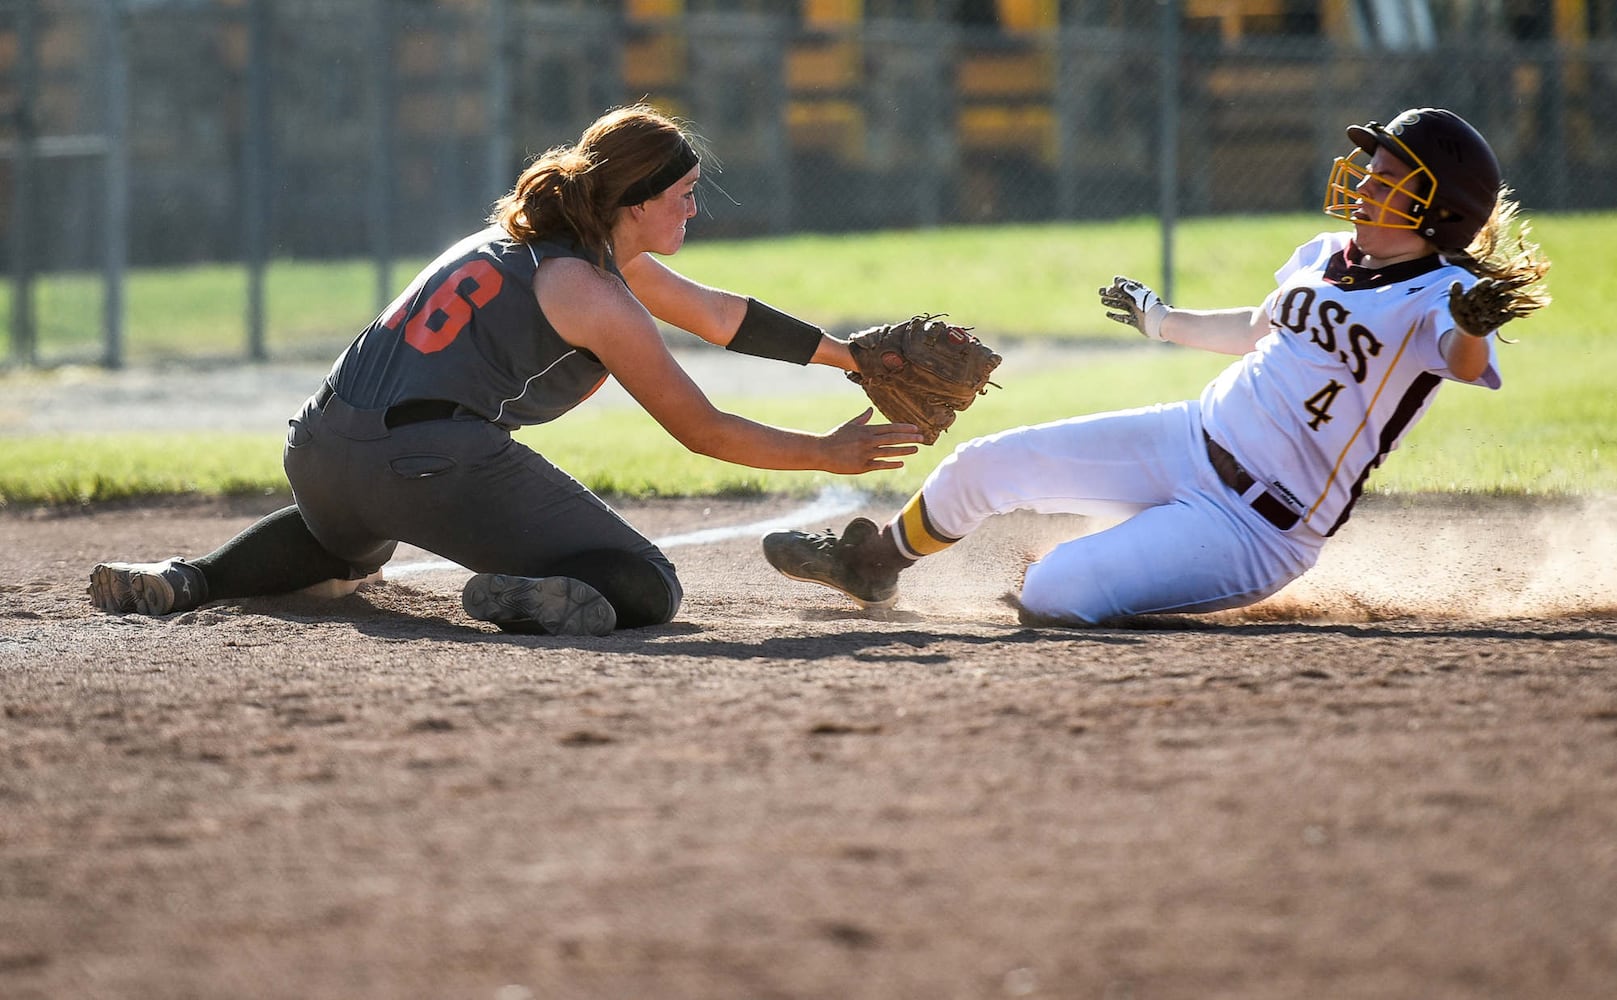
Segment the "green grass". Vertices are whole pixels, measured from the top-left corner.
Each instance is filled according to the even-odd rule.
[[[1146,219],[1091,225],[1035,225],[702,243],[699,233],[676,260],[681,270],[699,280],[747,292],[832,328],[842,330],[923,310],[947,311],[988,339],[1069,338],[1135,348],[1086,354],[1069,369],[1026,377],[980,400],[938,447],[925,450],[904,470],[860,477],[864,488],[900,494],[913,490],[953,443],[994,430],[1071,415],[1193,396],[1229,359],[1149,345],[1102,317],[1093,290],[1121,272],[1161,285],[1156,226]],[[1557,495],[1617,492],[1617,398],[1611,373],[1617,369],[1617,280],[1610,275],[1606,249],[1617,235],[1617,213],[1541,217],[1534,231],[1551,260],[1552,306],[1507,331],[1519,342],[1500,347],[1506,388],[1496,393],[1449,385],[1404,447],[1372,481],[1380,493],[1459,492]],[[168,493],[234,494],[286,490],[278,464],[282,430],[267,427],[263,435],[197,433],[80,435],[8,439],[0,454],[0,503],[71,503]],[[598,491],[634,496],[808,491],[836,476],[751,470],[689,455],[641,413],[585,407],[554,425],[523,430],[519,436]],[[210,266],[134,273],[128,287],[130,360],[240,355],[247,338],[241,314],[247,283],[237,268]],[[1331,224],[1323,217],[1306,215],[1184,222],[1177,233],[1175,302],[1210,309],[1255,303],[1272,287],[1272,274],[1292,246]],[[270,352],[277,357],[331,358],[377,310],[375,271],[368,264],[279,262],[267,280]],[[95,355],[100,291],[94,279],[69,276],[41,283],[44,356]],[[858,410],[858,396],[843,393],[819,398],[718,400],[726,408],[779,425],[824,430]],[[393,271],[400,283],[421,263],[409,261]],[[5,292],[0,290],[0,318],[10,316]]]
[[[246,272],[236,265],[208,264],[164,269],[134,269],[126,282],[124,358],[129,363],[206,358],[245,357],[248,349],[246,310],[248,287]],[[270,356],[286,358],[332,357],[380,311],[376,268],[368,261],[277,261],[267,272],[265,282],[267,345]],[[97,362],[103,357],[102,308],[104,292],[100,276],[76,274],[42,280],[37,294],[39,357],[46,362]],[[402,285],[424,261],[400,262],[392,275]],[[11,288],[0,288],[0,303],[9,336]]]
[[[832,327],[856,327],[924,310],[947,312],[985,336],[1012,335],[1023,337],[1126,336],[1096,308],[1094,290],[1122,272],[1163,288],[1158,226],[1153,220],[1141,219],[1088,225],[1054,224],[886,232],[859,236],[806,236],[704,245],[698,238],[681,251],[678,265],[684,273],[719,287],[739,288]],[[1272,276],[1288,249],[1329,226],[1330,219],[1310,216],[1277,216],[1239,221],[1204,220],[1183,224],[1177,232],[1175,298],[1207,309],[1256,303],[1272,286]]]
[[[288,492],[280,466],[280,446],[285,434],[204,433],[206,432],[77,434],[6,438],[0,464],[0,504],[80,504],[100,501],[175,494],[232,495]]]

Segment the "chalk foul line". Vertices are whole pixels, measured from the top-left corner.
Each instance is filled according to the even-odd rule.
[[[750,523],[715,527],[652,539],[653,543],[663,550],[681,547],[716,543],[742,537],[757,536],[775,530],[823,526],[823,522],[833,520],[857,510],[867,499],[862,492],[843,486],[826,487],[808,504],[777,517]],[[446,560],[427,560],[386,566],[383,574],[389,578],[427,572],[466,570],[456,563]]]

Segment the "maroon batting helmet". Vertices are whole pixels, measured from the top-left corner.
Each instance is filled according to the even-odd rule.
[[[1328,185],[1324,209],[1327,215],[1366,224],[1417,231],[1441,250],[1460,250],[1468,246],[1492,214],[1502,183],[1501,169],[1493,151],[1481,134],[1460,116],[1446,109],[1421,108],[1406,110],[1386,125],[1374,121],[1348,127],[1345,132],[1358,149],[1335,162]],[[1356,190],[1357,183],[1368,173],[1368,160],[1382,146],[1412,169],[1383,202],[1366,198]],[[1383,221],[1366,223],[1352,218],[1352,211],[1362,203],[1384,209]],[[1413,205],[1406,209],[1387,205],[1398,193],[1410,196]]]

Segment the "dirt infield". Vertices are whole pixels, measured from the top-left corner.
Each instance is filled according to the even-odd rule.
[[[812,998],[1607,997],[1617,970],[1617,601],[1609,506],[1407,505],[1369,502],[1311,577],[1251,613],[1081,631],[1025,629],[999,601],[1028,553],[1082,524],[1009,516],[908,574],[901,608],[880,617],[852,611],[828,592],[775,578],[748,536],[670,549],[687,583],[688,602],[672,625],[596,639],[500,636],[462,614],[458,574],[402,552],[394,579],[347,598],[255,600],[157,620],[96,614],[82,595],[88,568],[100,558],[149,558],[212,547],[266,508],[261,504],[179,504],[0,515],[0,996],[16,997]],[[783,512],[781,501],[626,504],[624,514],[656,538],[764,521]]]

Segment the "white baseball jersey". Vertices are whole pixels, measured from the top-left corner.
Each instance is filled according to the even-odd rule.
[[[1262,304],[1272,327],[1250,353],[1224,371],[1200,396],[1205,431],[1316,532],[1328,536],[1342,524],[1372,471],[1395,449],[1431,403],[1443,378],[1453,378],[1439,350],[1440,337],[1454,326],[1448,307],[1449,290],[1456,281],[1469,289],[1477,278],[1435,256],[1372,271],[1351,263],[1344,255],[1351,233],[1325,233],[1300,247],[1276,274],[1277,287]],[[1491,338],[1488,367],[1475,383],[1496,389],[1501,385]]]

